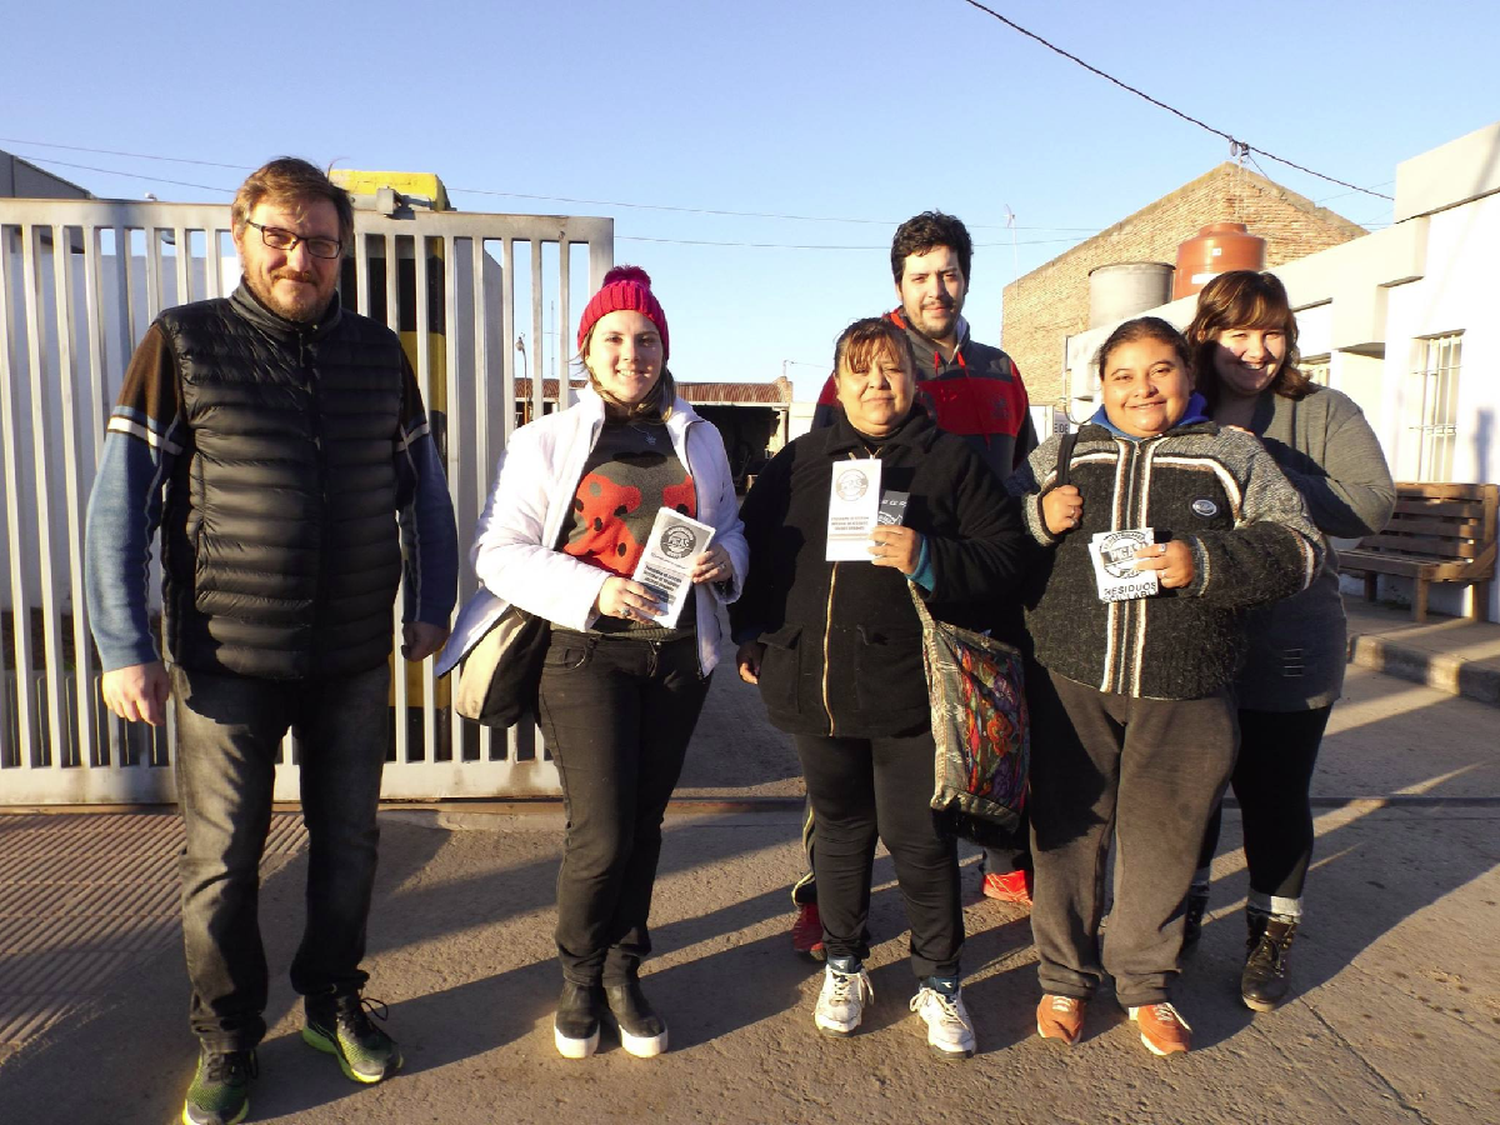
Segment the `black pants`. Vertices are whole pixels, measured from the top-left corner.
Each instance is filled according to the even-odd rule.
[[[1032,924],[1043,991],[1087,1000],[1107,971],[1114,979],[1117,1001],[1124,1007],[1163,1002],[1176,975],[1183,933],[1182,912],[1202,834],[1231,774],[1236,748],[1235,712],[1227,694],[1181,701],[1143,699],[1105,693],[1052,674],[1053,693],[1032,692],[1032,847],[1035,866]],[[1101,956],[1098,928],[1104,901],[1104,880],[1112,836],[1118,851],[1117,894]]]
[[[302,995],[358,991],[368,979],[361,967],[377,862],[379,792],[389,739],[389,666],[382,662],[377,668],[346,677],[275,681],[171,667],[177,742],[176,779],[187,839],[181,858],[183,934],[192,993],[191,1028],[210,1049],[223,1052],[254,1048],[264,1034],[269,971],[259,929],[259,866],[270,823],[276,756],[287,729],[295,729],[300,745],[300,796],[309,842],[305,930],[290,969],[293,987]]]
[[[986,873],[1005,874],[1020,870],[1030,871],[1032,867],[1029,843],[1029,809],[1023,811],[1016,832],[1017,844],[1006,848],[984,847]],[[818,899],[815,869],[815,815],[810,797],[805,804],[802,836],[806,863],[804,873],[793,886],[791,892],[794,905],[800,906],[817,903]]]
[[[683,766],[685,752],[708,689],[708,678],[700,676],[696,637],[664,643],[554,629],[540,684],[540,726],[560,773],[567,818],[565,852],[558,878],[556,944],[565,979],[580,984],[620,984],[633,975],[651,948],[647,923],[662,840],[662,818]]]
[[[932,791],[935,749],[930,730],[911,736],[865,739],[798,735],[795,740],[813,810],[818,901],[828,956],[869,956],[867,928],[876,838],[883,840],[891,854],[911,931],[911,962],[917,977],[957,975],[964,933],[959,891],[956,840],[940,834],[929,805]]]
[[[1319,748],[1332,708],[1331,704],[1321,708],[1289,712],[1238,710],[1241,745],[1231,783],[1241,808],[1245,854],[1252,892],[1269,897],[1300,899],[1312,855],[1314,835],[1310,788]],[[1222,820],[1222,807],[1216,809],[1206,832],[1198,863],[1200,871],[1208,869],[1216,852]]]

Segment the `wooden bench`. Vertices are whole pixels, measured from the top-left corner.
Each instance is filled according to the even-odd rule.
[[[1486,620],[1496,562],[1497,499],[1500,489],[1495,483],[1473,484],[1402,482],[1397,484],[1397,501],[1392,518],[1380,533],[1363,538],[1356,547],[1339,554],[1340,572],[1364,573],[1365,599],[1373,602],[1380,573],[1414,578],[1413,617],[1417,623],[1426,621],[1429,583],[1456,582],[1473,585],[1471,618]]]

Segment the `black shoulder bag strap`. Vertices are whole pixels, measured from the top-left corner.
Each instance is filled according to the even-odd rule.
[[[1061,435],[1058,451],[1053,488],[1061,487],[1070,483],[1070,467],[1071,457],[1078,438],[1078,431],[1073,431]]]

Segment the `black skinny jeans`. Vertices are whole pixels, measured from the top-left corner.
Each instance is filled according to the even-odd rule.
[[[866,739],[797,735],[795,741],[815,817],[815,861],[820,913],[828,956],[869,956],[867,924],[874,855],[878,836],[892,856],[911,931],[911,962],[917,977],[957,975],[964,934],[955,839],[940,834],[929,804],[934,785],[935,746],[930,730],[909,736]]]
[[[1320,744],[1333,707],[1287,712],[1238,710],[1241,745],[1231,783],[1242,812],[1244,848],[1252,891],[1266,896],[1297,899],[1301,897],[1314,846],[1314,830],[1310,799],[1310,788]],[[1209,824],[1198,861],[1199,871],[1208,869],[1216,852],[1222,821],[1222,806],[1217,807]]]
[[[631,978],[651,949],[647,923],[661,847],[663,814],[680,774],[688,744],[708,690],[709,678],[700,676],[696,636],[664,643],[554,629],[540,684],[540,725],[561,777],[567,820],[565,852],[558,878],[556,944],[565,979],[578,984],[620,984]]]

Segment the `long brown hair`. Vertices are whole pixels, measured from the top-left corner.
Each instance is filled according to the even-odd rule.
[[[1286,352],[1268,389],[1273,393],[1291,399],[1300,399],[1309,394],[1313,384],[1299,369],[1298,328],[1284,285],[1275,275],[1239,269],[1218,275],[1201,290],[1195,315],[1185,334],[1193,351],[1198,391],[1204,396],[1211,414],[1217,405],[1220,389],[1214,359],[1219,333],[1241,328],[1282,332],[1286,343]]]

